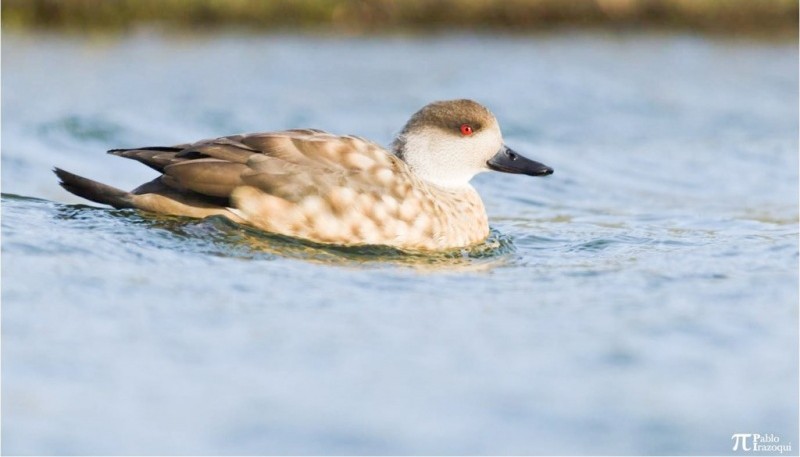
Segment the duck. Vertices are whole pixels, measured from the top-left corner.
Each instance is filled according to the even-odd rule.
[[[332,134],[315,128],[232,135],[172,146],[155,146],[108,150],[109,154],[137,161],[157,171],[161,175],[129,192],[54,167],[63,189],[82,198],[119,209],[132,208],[150,213],[195,218],[218,216],[271,233],[327,245],[350,246],[379,245],[406,251],[424,252],[443,251],[469,247],[484,242],[489,234],[488,218],[482,200],[470,181],[477,174],[488,171],[535,176],[552,175],[553,168],[525,157],[505,145],[497,119],[484,105],[469,99],[433,101],[414,113],[391,144],[390,150],[359,136]]]

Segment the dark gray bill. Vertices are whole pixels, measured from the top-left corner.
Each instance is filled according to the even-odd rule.
[[[545,176],[554,173],[553,169],[541,163],[529,159],[517,153],[506,146],[504,144],[499,151],[487,162],[489,168],[496,171],[534,176]]]

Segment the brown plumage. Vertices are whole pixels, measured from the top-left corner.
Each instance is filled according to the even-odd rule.
[[[409,250],[437,250],[466,246],[481,242],[488,234],[488,223],[481,199],[468,183],[457,187],[443,186],[419,177],[404,160],[369,141],[355,136],[339,136],[313,129],[298,130],[230,136],[174,146],[110,150],[110,154],[136,160],[162,173],[158,178],[127,192],[56,169],[62,186],[69,191],[90,200],[120,208],[135,208],[156,213],[194,217],[218,215],[271,232],[327,243],[342,245],[382,244]],[[460,122],[459,106],[444,105],[445,110],[414,116],[400,138],[406,140],[432,126],[447,131]],[[473,121],[478,129],[497,124],[487,109],[475,104],[486,112],[477,111],[481,118]],[[400,150],[402,156],[417,152]],[[473,119],[465,112],[463,119]]]

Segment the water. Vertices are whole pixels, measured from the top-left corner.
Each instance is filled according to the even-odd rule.
[[[2,452],[11,454],[336,453],[530,454],[731,453],[733,433],[773,433],[798,452],[798,64],[796,44],[713,39],[684,35],[573,34],[496,37],[460,35],[351,38],[248,35],[167,35],[142,32],[117,38],[3,33],[2,104]],[[245,229],[220,219],[197,221],[93,207],[57,187],[53,165],[128,189],[154,177],[154,172],[139,164],[102,154],[108,148],[177,143],[238,132],[307,127],[362,135],[387,145],[411,113],[431,100],[456,97],[476,98],[496,112],[509,146],[556,169],[547,179],[485,173],[474,181],[488,208],[493,234],[485,247],[426,258],[384,249],[329,249]]]

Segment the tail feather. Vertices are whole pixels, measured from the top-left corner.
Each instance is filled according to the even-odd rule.
[[[130,193],[68,172],[58,168],[54,168],[54,172],[61,181],[59,183],[63,188],[71,193],[94,202],[109,205],[119,209],[126,208],[135,208],[132,199],[133,195]]]

